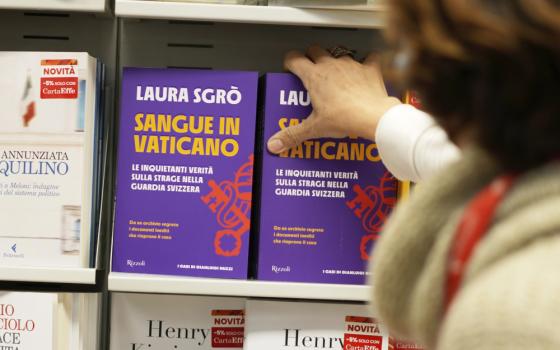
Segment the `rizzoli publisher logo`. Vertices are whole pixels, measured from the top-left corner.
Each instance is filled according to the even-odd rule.
[[[133,267],[145,267],[146,265],[146,264],[145,260],[137,261],[133,261],[135,260],[128,259],[127,262],[127,266]]]
[[[282,273],[287,273],[291,272],[291,266],[280,267],[275,265],[272,265],[272,271],[277,274]]]

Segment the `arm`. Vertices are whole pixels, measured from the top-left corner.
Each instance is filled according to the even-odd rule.
[[[298,52],[291,52],[286,56],[285,67],[300,78],[309,92],[314,109],[311,115],[300,124],[287,128],[272,136],[268,143],[268,149],[271,153],[278,154],[307,140],[326,137],[341,138],[352,135],[377,142],[382,160],[393,174],[401,180],[419,181],[427,178],[435,172],[459,156],[459,150],[448,140],[444,131],[426,114],[410,106],[402,105],[399,100],[388,95],[376,56],[370,56],[361,64],[348,57],[334,59],[323,49],[315,46],[310,48],[306,56]]]
[[[424,180],[430,177],[436,172],[460,157],[460,151],[454,144],[450,142],[446,134],[429,115],[409,105],[398,105],[388,110],[381,118],[378,124],[375,136],[381,157],[384,163],[394,176],[401,180],[417,182]]]

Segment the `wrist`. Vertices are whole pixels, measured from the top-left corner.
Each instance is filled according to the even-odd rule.
[[[366,113],[362,114],[364,115],[363,121],[359,128],[357,135],[361,137],[371,141],[375,141],[375,137],[378,125],[381,119],[388,111],[394,107],[403,104],[400,100],[394,97],[387,97],[387,98],[374,105],[369,105]]]

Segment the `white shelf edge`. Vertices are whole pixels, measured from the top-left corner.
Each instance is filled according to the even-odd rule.
[[[64,11],[89,12],[105,12],[106,6],[106,0],[0,0],[0,9],[23,10],[41,10]]]
[[[264,298],[301,299],[343,301],[355,301],[364,302],[370,300],[370,287],[358,285],[343,285],[257,281],[200,278],[175,276],[153,275],[122,273],[110,272],[109,277],[109,291],[116,292],[132,292],[162,294],[177,294]]]
[[[32,282],[45,283],[57,283],[80,284],[94,285],[96,281],[96,269],[92,268],[68,268],[34,267],[8,267],[4,266],[0,268],[0,281]]]
[[[385,24],[384,18],[385,12],[382,6],[375,10],[362,11],[352,10],[308,9],[286,7],[212,4],[206,4],[162,1],[134,0],[116,0],[115,7],[115,14],[120,17],[159,19],[205,21],[252,23],[290,25],[326,26],[331,27],[366,28],[382,28]]]

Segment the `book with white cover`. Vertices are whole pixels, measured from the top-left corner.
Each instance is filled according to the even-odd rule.
[[[97,93],[97,61],[86,53],[60,52],[0,52],[0,105],[2,105],[0,137],[0,223],[0,265],[23,266],[90,267],[90,244],[92,229],[92,206],[95,176],[95,151],[97,146],[95,136]]]
[[[0,292],[0,348],[5,349],[32,350],[55,350],[53,334],[54,330],[55,311],[57,304],[57,294],[51,293]]]
[[[110,350],[178,349],[182,350],[201,349],[243,349],[245,299],[229,298],[206,297],[175,295],[160,295],[113,293],[111,303],[111,325]]]
[[[45,293],[23,292],[0,292],[0,350],[90,350],[97,349],[98,339],[98,306],[99,294],[93,293]]]
[[[371,316],[369,308],[365,305],[275,301],[248,300],[246,306],[245,350],[266,350],[325,349],[366,350],[389,350],[389,343],[387,329]]]

